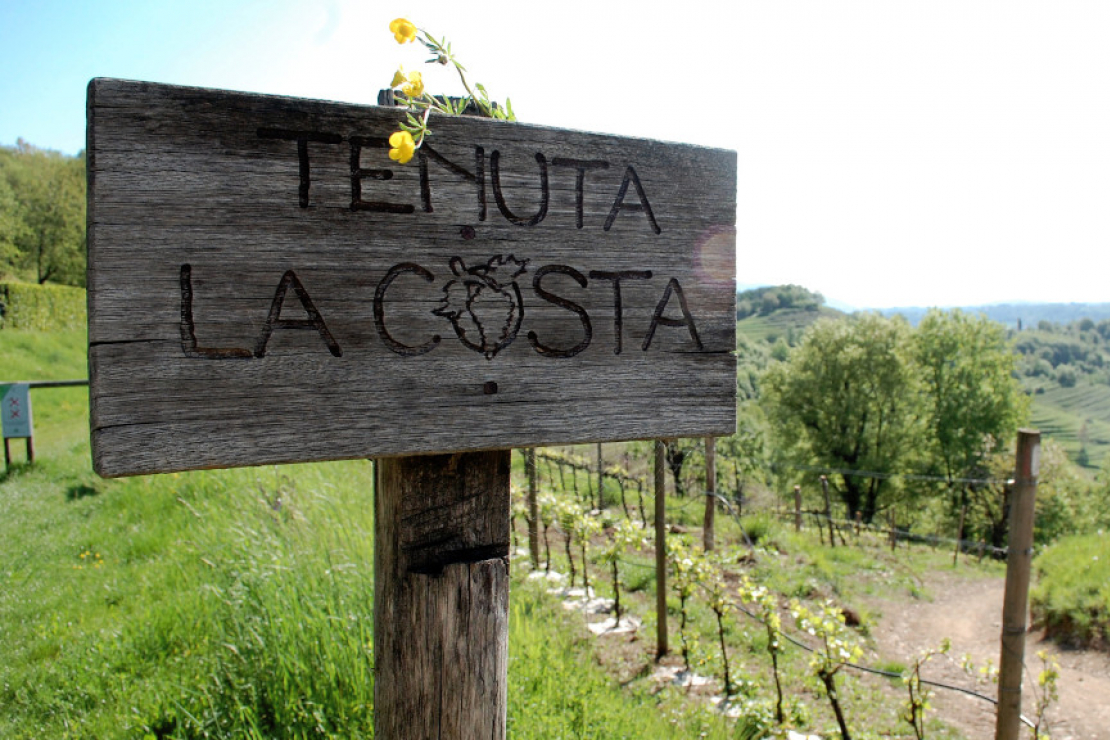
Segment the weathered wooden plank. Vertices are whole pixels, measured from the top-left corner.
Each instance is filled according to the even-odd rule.
[[[507,686],[509,506],[509,450],[491,452],[379,460],[375,515],[375,736],[400,740],[439,738],[443,740],[503,739],[505,735]]]
[[[112,80],[94,80],[89,87],[89,332],[94,464],[103,476],[303,460],[417,454],[665,436],[726,435],[734,428],[735,154],[726,151],[478,119],[436,119],[430,144],[407,166],[389,161],[385,142],[401,116],[399,110]]]

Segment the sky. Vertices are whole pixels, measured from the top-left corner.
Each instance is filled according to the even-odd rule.
[[[0,145],[13,146],[19,137],[37,146],[73,154],[85,146],[85,86],[93,77],[112,77],[372,104],[399,64],[424,70],[429,90],[457,94],[458,86],[447,68],[421,66],[425,55],[415,45],[398,46],[387,28],[399,15],[450,41],[458,57],[496,100],[509,96],[519,118],[529,123],[725,148],[737,151],[737,279],[740,286],[794,283],[853,307],[968,306],[1017,301],[1108,302],[1110,293],[1110,5],[1102,0],[727,0],[657,4],[595,0],[386,3],[376,0],[0,0]]]

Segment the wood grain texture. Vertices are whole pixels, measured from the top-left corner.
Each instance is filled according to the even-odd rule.
[[[379,460],[375,510],[375,737],[387,740],[505,740],[507,692],[509,564],[509,450]]]
[[[386,142],[402,114],[396,109],[99,79],[88,86],[89,349],[94,467],[105,476],[297,461],[373,457],[660,437],[728,435],[735,426],[735,152],[470,118],[435,120],[430,143],[406,166],[389,161]]]

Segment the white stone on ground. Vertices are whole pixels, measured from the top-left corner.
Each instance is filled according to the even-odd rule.
[[[566,575],[553,571],[547,571],[540,570],[529,573],[528,580],[546,580],[555,583],[561,583],[566,579]]]
[[[707,677],[701,676],[695,673],[685,671],[681,666],[659,666],[652,675],[652,680],[661,683],[671,683],[676,686],[684,688],[692,688],[707,685],[711,683],[712,679]]]
[[[642,620],[633,615],[626,615],[621,618],[619,623],[613,618],[609,618],[599,622],[595,622],[588,624],[588,628],[594,635],[611,635],[624,634],[635,632],[642,624]]]

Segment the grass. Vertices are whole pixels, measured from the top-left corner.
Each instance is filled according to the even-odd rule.
[[[35,390],[38,460],[34,466],[20,464],[0,477],[0,701],[0,736],[7,738],[312,738],[370,737],[373,717],[371,465],[365,461],[201,472],[104,481],[89,471],[87,397],[83,389]],[[653,555],[649,547],[626,555],[620,566],[629,607],[646,622],[637,637],[587,639],[580,615],[565,614],[557,599],[524,580],[524,563],[514,561],[510,624],[509,733],[511,738],[713,738],[766,736],[772,686],[764,628],[734,609],[724,625],[744,719],[729,723],[705,710],[708,691],[661,685],[651,679],[655,623]],[[786,600],[790,596],[854,607],[863,619],[862,641],[877,618],[862,606],[868,596],[911,598],[925,569],[948,566],[949,554],[919,547],[890,554],[882,540],[865,532],[846,547],[825,548],[808,525],[799,535],[766,511],[737,521],[719,514],[718,539],[735,573],[746,572]],[[79,377],[85,357],[80,336],[0,334],[0,355],[8,378]],[[838,684],[853,727],[880,734],[905,734],[898,713],[902,690],[890,682],[844,672]],[[809,654],[789,646],[781,661],[794,726],[829,737],[836,724],[808,666]],[[722,674],[714,614],[700,597],[691,604],[690,644],[695,671],[709,677]],[[696,533],[705,502],[694,497],[667,501],[672,517]],[[678,599],[670,593],[668,608],[672,648],[677,648]],[[608,572],[597,562],[590,567],[594,586],[604,594],[610,589]],[[561,533],[551,532],[555,568],[563,568]],[[520,456],[514,455],[514,484],[522,489]],[[742,545],[741,525],[757,546],[753,553]],[[929,737],[955,737],[940,726]],[[39,354],[54,357],[48,368],[38,363]]]
[[[1100,532],[1095,534],[1062,538],[1047,548],[1036,559],[1034,564],[1037,581],[1030,595],[1031,608],[1035,621],[1044,626],[1049,634],[1059,641],[1079,646],[1110,647],[1110,535]]]
[[[737,321],[737,332],[752,341],[763,342],[773,342],[779,338],[785,339],[790,335],[800,336],[808,326],[823,317],[835,318],[845,316],[842,312],[823,306],[817,310],[793,309],[779,309],[767,315],[756,314]]]
[[[1076,460],[1084,443],[1081,439],[1086,435],[1087,469],[1097,469],[1110,451],[1110,386],[1090,382],[1085,379],[1074,387],[1066,388],[1057,386],[1047,387],[1044,392],[1033,396],[1031,423],[1044,434],[1059,442],[1068,452],[1070,458]]]
[[[364,461],[200,472],[103,481],[89,467],[87,390],[81,388],[34,390],[37,463],[18,463],[0,475],[0,683],[0,736],[7,738],[344,738],[371,737],[373,716],[371,463]],[[557,603],[545,595],[514,586],[510,630],[509,725],[512,738],[732,738],[735,726],[681,701],[621,688],[595,661],[590,644],[568,629]],[[84,378],[85,348],[80,333],[46,334],[0,331],[0,379]]]

